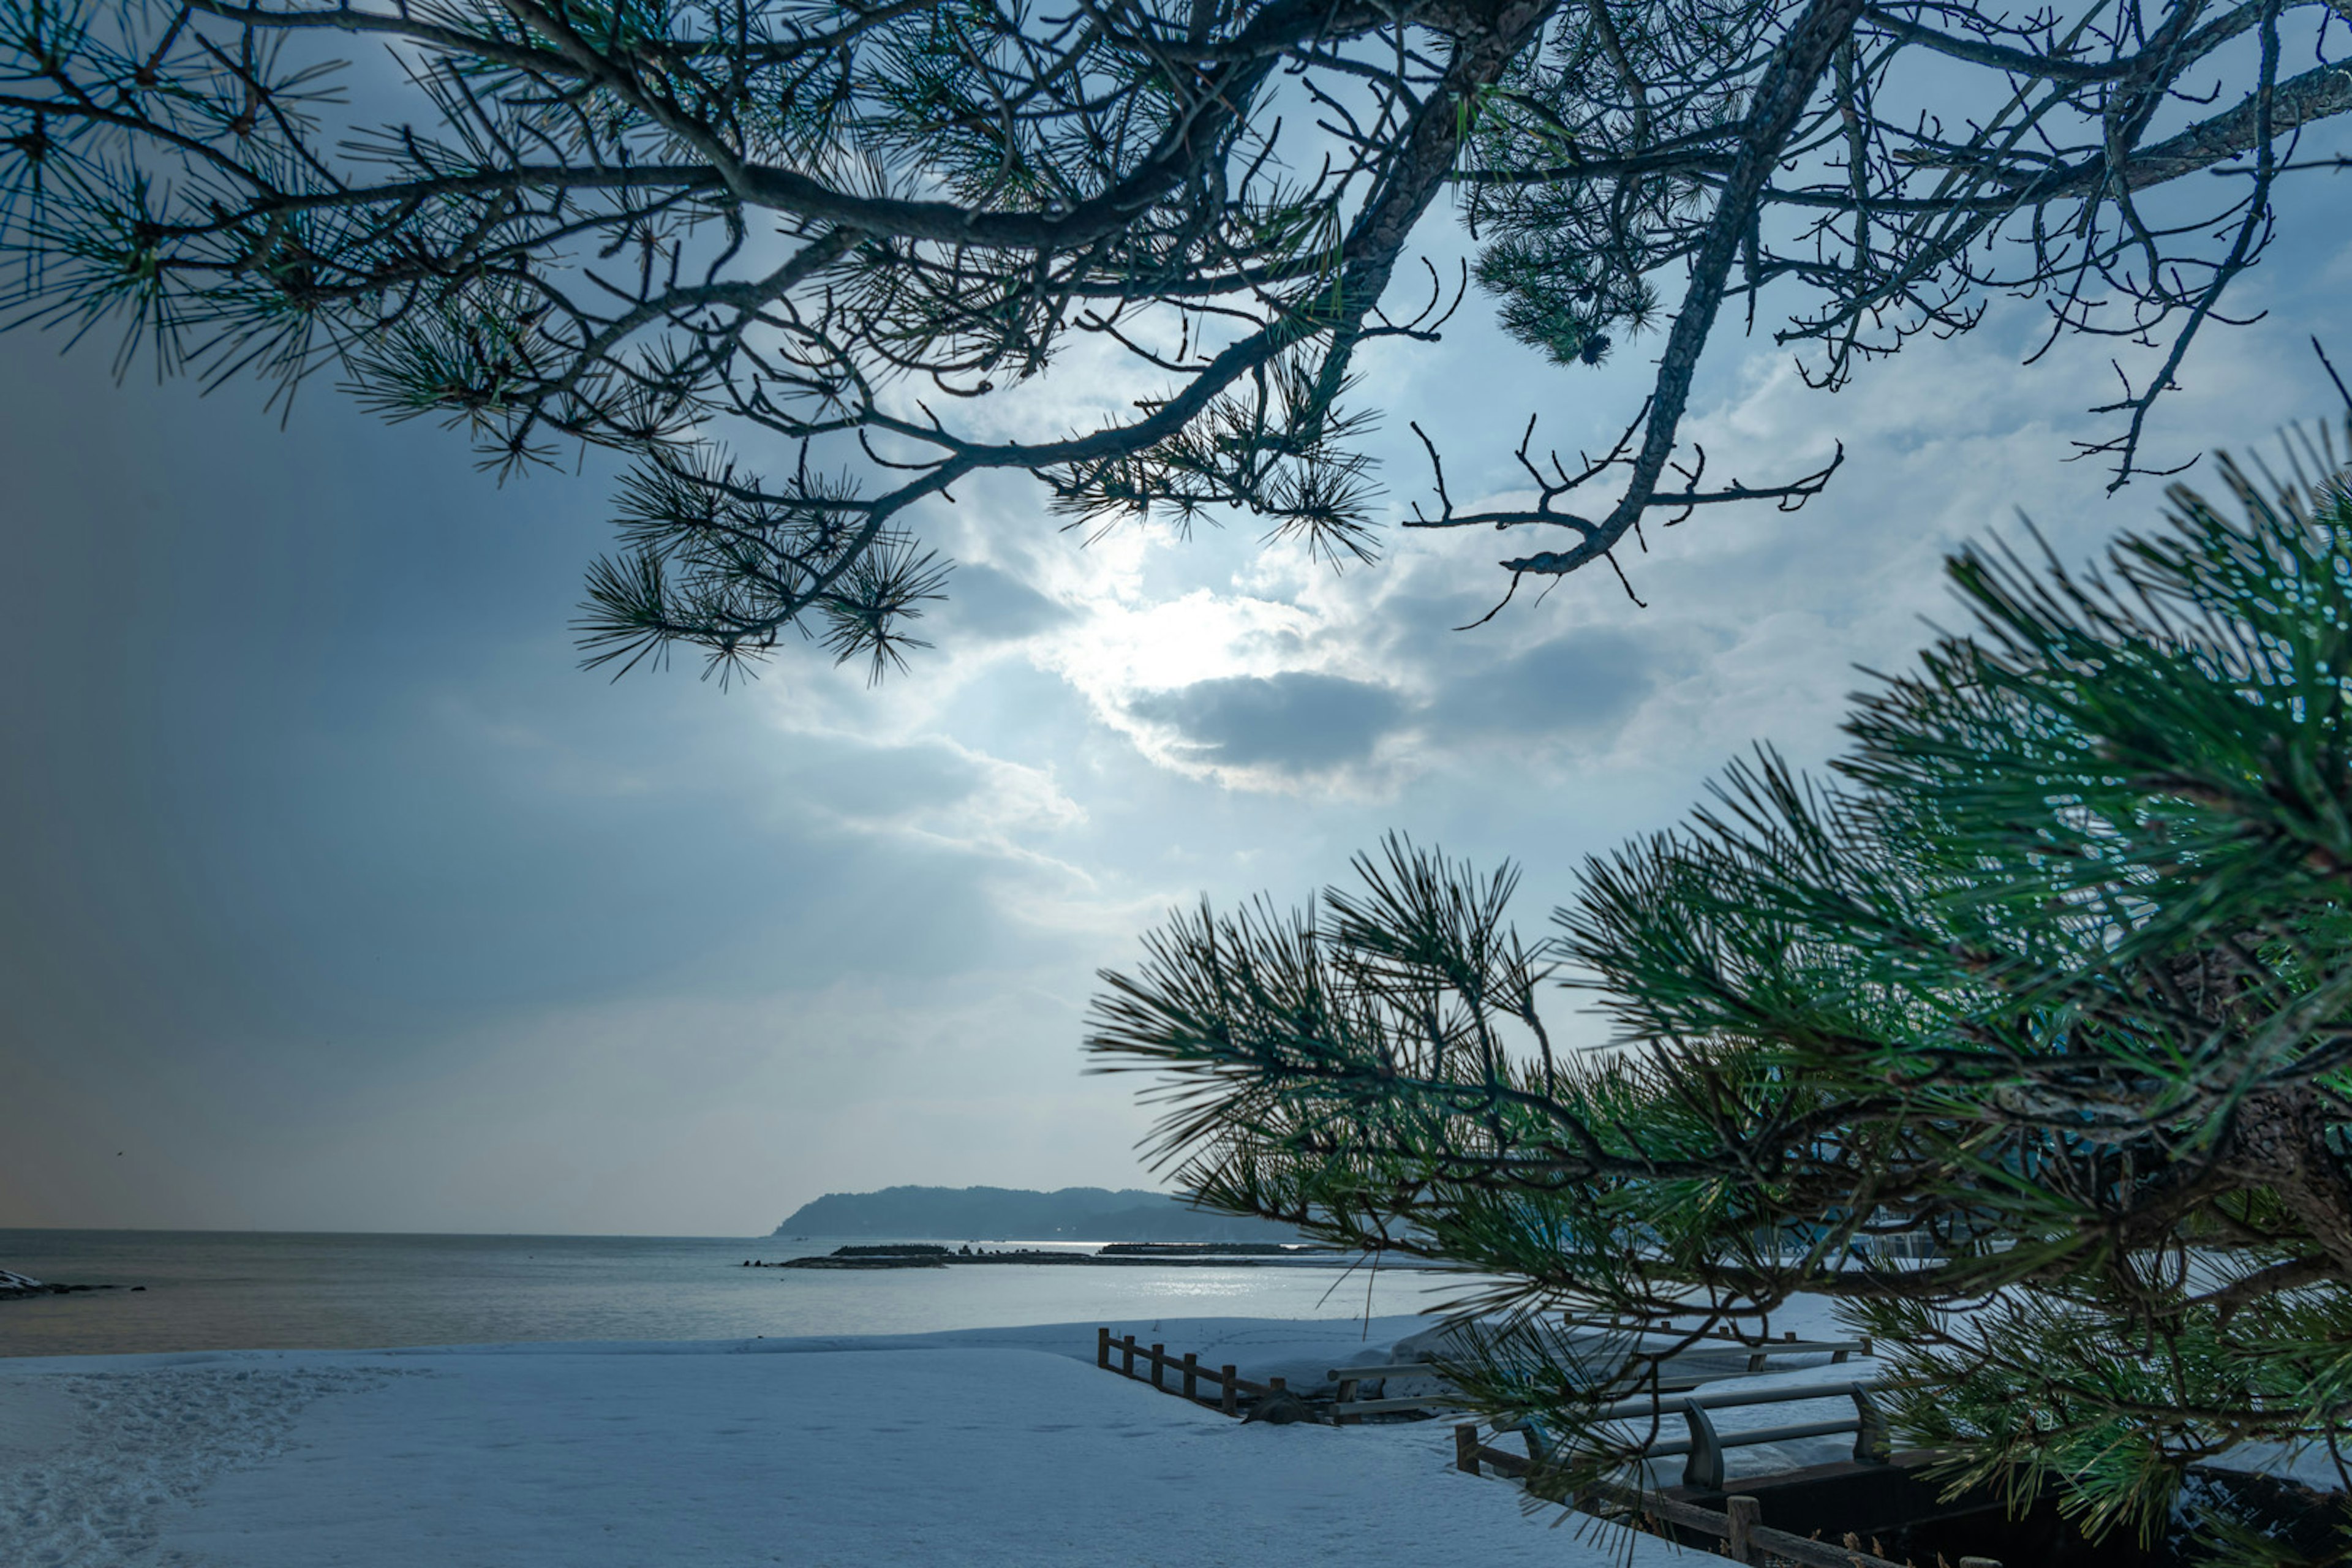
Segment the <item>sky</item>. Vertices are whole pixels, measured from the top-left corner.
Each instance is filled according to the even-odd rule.
[[[1863,668],[1898,668],[1947,608],[1939,562],[1961,540],[2017,533],[2021,509],[2070,560],[2158,517],[2158,486],[2104,494],[2105,471],[2063,460],[2115,384],[2104,344],[2073,344],[2024,370],[2035,313],[2011,304],[1963,339],[1919,342],[1834,396],[1807,391],[1769,339],[1717,332],[1688,425],[1718,473],[1768,482],[1848,448],[1846,468],[1809,508],[1705,512],[1625,559],[1642,609],[1603,571],[1581,574],[1465,633],[1503,588],[1494,537],[1384,531],[1382,563],[1339,574],[1248,530],[1124,528],[1091,543],[1063,531],[1025,479],[974,485],[917,520],[960,568],[912,672],[875,689],[809,651],[724,690],[688,660],[614,681],[580,670],[570,628],[586,562],[610,545],[609,469],[539,473],[499,486],[456,435],[376,423],[320,377],[282,422],[257,390],[113,377],[109,342],[0,333],[0,1226],[755,1235],[820,1194],[894,1184],[1143,1185],[1150,1116],[1133,1077],[1088,1074],[1081,1046],[1097,969],[1133,964],[1142,934],[1181,904],[1307,899],[1388,829],[1526,873],[1516,918],[1539,934],[1587,856],[1678,820],[1720,766],[1759,740],[1818,767]],[[1362,364],[1391,522],[1429,490],[1412,419],[1439,442],[1457,502],[1507,495],[1525,420],[1566,449],[1603,446],[1639,405],[1654,336],[1571,373],[1501,337],[1475,296],[1439,345],[1379,344]],[[2154,455],[2252,448],[2335,402],[2307,341],[2352,362],[2352,205],[2325,174],[2284,204],[2278,243],[2233,299],[2268,317],[2202,338],[2153,425]],[[1055,369],[1066,414],[1139,394],[1083,352]],[[1561,994],[1556,1032],[1597,1039]]]

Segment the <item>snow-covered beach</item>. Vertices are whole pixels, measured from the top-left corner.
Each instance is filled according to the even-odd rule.
[[[1455,1469],[1450,1420],[1337,1426],[1242,1423],[1095,1366],[1097,1323],[1066,1323],[915,1334],[0,1358],[0,1564],[7,1568],[1219,1568],[1300,1563],[1398,1568],[1470,1561],[1496,1568],[1694,1568],[1702,1555],[1528,1502],[1515,1484]],[[1209,1318],[1129,1321],[1109,1328],[1310,1391],[1333,1369],[1401,1360],[1433,1331],[1429,1318],[1398,1315],[1366,1320]],[[1733,1474],[1759,1476],[1843,1457],[1851,1439],[1832,1436],[1733,1448]],[[1742,1378],[1747,1388],[1873,1378],[1876,1363],[1861,1358]],[[1720,1410],[1725,1433],[1834,1414],[1831,1401]],[[2326,1486],[2315,1457],[2247,1453],[2238,1462]]]
[[[621,1568],[960,1564],[1076,1568],[1346,1563],[1354,1568],[1422,1568],[1439,1561],[1578,1568],[1688,1563],[1690,1556],[1652,1538],[1580,1534],[1554,1510],[1528,1514],[1517,1488],[1454,1470],[1446,1423],[1335,1427],[1239,1423],[1094,1368],[1091,1323],[911,1336],[18,1359],[0,1363],[0,1560],[14,1568]],[[1377,1359],[1425,1319],[1354,1321],[1177,1320],[1115,1325],[1305,1385],[1335,1365]]]

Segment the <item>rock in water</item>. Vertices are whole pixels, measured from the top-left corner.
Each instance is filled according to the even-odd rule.
[[[1314,1414],[1306,1402],[1297,1395],[1285,1389],[1269,1394],[1256,1401],[1244,1416],[1244,1423],[1260,1422],[1279,1425],[1315,1421]]]

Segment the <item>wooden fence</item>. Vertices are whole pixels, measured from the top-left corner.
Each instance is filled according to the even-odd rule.
[[[1132,1333],[1115,1339],[1108,1326],[1097,1328],[1097,1366],[1132,1378],[1137,1377],[1136,1363],[1139,1359],[1147,1363],[1147,1377],[1152,1386],[1232,1415],[1240,1415],[1240,1397],[1244,1393],[1259,1397],[1286,1391],[1286,1380],[1279,1375],[1261,1383],[1239,1377],[1235,1365],[1227,1363],[1213,1370],[1199,1363],[1197,1352],[1171,1357],[1161,1343],[1139,1344]],[[1200,1391],[1204,1384],[1216,1388],[1216,1398],[1206,1398]],[[1170,1388],[1167,1375],[1172,1372],[1179,1377],[1179,1387]],[[1119,1365],[1113,1367],[1113,1357],[1118,1357]]]
[[[1661,1414],[1680,1414],[1691,1434],[1685,1440],[1649,1447],[1647,1457],[1686,1456],[1685,1485],[1721,1487],[1724,1448],[1853,1431],[1857,1460],[1886,1461],[1886,1430],[1862,1384],[1843,1383],[1780,1390],[1724,1389],[1672,1401],[1630,1400],[1601,1413],[1604,1419],[1652,1419]],[[1623,1487],[1601,1486],[1573,1500],[1572,1507],[1622,1522],[1645,1522],[1663,1532],[1696,1534],[1720,1541],[1724,1555],[1735,1562],[1810,1568],[1907,1568],[1862,1550],[1852,1536],[1841,1546],[1765,1526],[1755,1497],[1727,1496],[1723,1511]],[[1241,1377],[1234,1364],[1202,1365],[1196,1352],[1171,1355],[1163,1343],[1141,1344],[1132,1333],[1115,1337],[1108,1326],[1097,1327],[1097,1365],[1228,1415],[1240,1415],[1242,1395],[1261,1397],[1286,1391],[1286,1379],[1275,1375],[1263,1383]],[[1856,1405],[1854,1416],[1731,1433],[1718,1431],[1706,1412],[1726,1407],[1826,1397],[1850,1397]],[[1475,1422],[1454,1426],[1456,1468],[1475,1475],[1487,1471],[1524,1479],[1545,1456],[1542,1435],[1522,1423],[1490,1428],[1493,1436],[1517,1430],[1528,1451],[1525,1456],[1488,1446]],[[1768,1341],[1769,1352],[1839,1348],[1836,1344]],[[1363,1379],[1404,1368],[1334,1369],[1332,1377]],[[1957,1568],[2002,1568],[1991,1558],[1963,1557]],[[1356,1402],[1356,1408],[1397,1407],[1392,1401]],[[1405,1363],[1424,1376],[1434,1371],[1427,1363]]]
[[[1721,1510],[1625,1487],[1601,1484],[1570,1501],[1581,1511],[1663,1533],[1696,1535],[1721,1542],[1721,1554],[1735,1563],[1790,1565],[1796,1568],[1911,1568],[1865,1551],[1852,1534],[1841,1545],[1764,1525],[1758,1498],[1728,1495]],[[1530,1453],[1526,1457],[1486,1445],[1476,1423],[1468,1423],[1454,1426],[1456,1467],[1474,1475],[1488,1469],[1513,1479],[1525,1479],[1536,1467],[1541,1453],[1538,1439],[1524,1432]],[[1958,1568],[2003,1568],[1996,1559],[1968,1555],[1958,1560]]]

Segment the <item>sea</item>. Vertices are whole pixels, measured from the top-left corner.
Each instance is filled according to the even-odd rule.
[[[254,1233],[0,1228],[0,1267],[40,1279],[114,1289],[0,1301],[0,1357],[258,1349],[344,1349],[556,1341],[667,1341],[919,1332],[1039,1323],[1193,1317],[1340,1318],[1426,1310],[1464,1282],[1418,1270],[1329,1266],[1076,1268],[1009,1264],[939,1269],[828,1271],[746,1266],[833,1250],[840,1238]],[[1097,1244],[1003,1238],[980,1244],[1088,1251]]]

